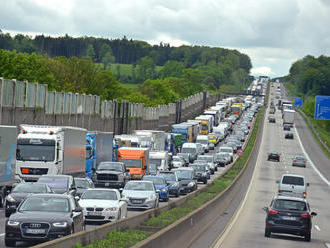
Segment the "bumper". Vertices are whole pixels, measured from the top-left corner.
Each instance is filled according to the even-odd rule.
[[[97,187],[106,187],[123,188],[125,186],[125,182],[121,181],[94,181],[94,185]]]
[[[169,195],[175,195],[180,194],[180,189],[178,188],[172,188],[170,189],[169,190]]]
[[[154,207],[156,204],[155,200],[151,201],[146,201],[142,203],[133,203],[130,201],[129,200],[127,208],[130,209],[150,209],[154,208]]]
[[[279,233],[296,235],[303,236],[311,231],[311,228],[310,228],[306,226],[295,226],[277,225],[267,224],[266,227],[268,230],[274,233]]]
[[[182,187],[180,191],[180,194],[186,194],[194,191],[195,189],[195,187]]]
[[[84,210],[83,212],[85,220],[85,222],[97,222],[112,221],[116,221],[118,217],[118,212],[116,211],[103,211],[98,214],[93,214],[93,212],[89,212]]]
[[[161,200],[165,199],[168,199],[169,197],[169,191],[167,191],[161,192],[163,191],[159,192],[159,199],[163,199]]]

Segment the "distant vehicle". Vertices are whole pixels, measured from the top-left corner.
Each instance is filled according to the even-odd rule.
[[[190,154],[188,153],[177,153],[177,157],[178,156],[184,159],[185,161],[185,166],[187,166],[189,164],[190,160]]]
[[[292,132],[288,132],[286,133],[285,134],[285,139],[293,139],[294,137],[293,133]]]
[[[121,200],[121,196],[119,190],[115,189],[96,188],[92,189],[92,188],[85,191],[82,195],[79,201],[79,205],[83,208],[83,212],[86,222],[95,222],[114,221],[122,219],[127,217],[127,203]]]
[[[120,188],[124,187],[127,181],[129,181],[130,177],[129,169],[127,169],[125,163],[121,162],[102,161],[98,166],[94,172],[92,179],[96,187]]]
[[[169,190],[169,195],[174,195],[177,197],[179,197],[180,193],[182,188],[181,183],[175,171],[162,171],[164,172],[159,172],[159,175],[165,178],[165,180]]]
[[[193,168],[185,167],[181,168],[171,170],[174,171],[176,174],[181,184],[182,188],[180,192],[180,194],[190,193],[191,192],[197,189],[197,182],[195,179],[195,172]]]
[[[172,160],[171,164],[172,162],[172,168],[177,168],[184,167],[186,164],[185,159],[180,156],[173,156]]]
[[[293,156],[292,166],[295,166],[306,167],[307,161],[304,157],[300,156],[295,156],[294,158]]]
[[[288,195],[298,197],[304,197],[304,199],[307,195],[307,188],[309,185],[309,183],[306,183],[305,177],[301,175],[293,174],[283,174],[280,181],[277,181],[278,185],[279,183],[278,190],[278,194],[283,195]]]
[[[215,156],[215,161],[218,165],[219,166],[224,167],[224,166],[229,164],[231,160],[231,158],[229,154],[227,153],[217,153],[213,156]]]
[[[195,143],[184,143],[181,150],[181,153],[188,153],[189,155],[189,160],[190,158],[189,162],[193,162],[197,157],[199,154],[199,149],[197,144]]]
[[[268,117],[269,123],[276,123],[276,120],[274,116],[270,116]]]
[[[94,184],[92,180],[88,178],[74,178],[75,184],[77,188],[77,192],[76,195],[80,197],[85,191],[91,188],[94,188]]]
[[[75,233],[84,230],[85,226],[82,211],[82,209],[72,195],[64,194],[36,194],[28,197],[22,202],[18,208],[16,213],[12,214],[6,222],[5,231],[5,246],[15,246],[17,241],[34,242],[42,242],[47,241]]]
[[[209,164],[210,168],[214,169],[214,171],[215,171],[219,170],[217,168],[217,163],[216,165],[215,161],[213,153],[212,155],[199,155],[197,159],[198,160],[203,160],[207,162]]]
[[[194,169],[196,173],[197,182],[204,182],[202,183],[206,184],[208,179],[207,176],[207,170],[205,165],[201,164],[193,164],[189,166],[189,167]]]
[[[218,149],[218,153],[222,153],[223,152],[228,153],[231,157],[231,161],[229,162],[233,162],[234,152],[233,148],[231,147],[223,146]]]
[[[289,124],[284,124],[283,126],[283,130],[286,131],[290,131],[291,128]]]
[[[295,235],[304,236],[305,241],[309,242],[311,240],[312,218],[318,214],[314,212],[310,212],[310,208],[308,203],[306,199],[286,196],[276,196],[271,202],[270,206],[263,208],[267,214],[266,219],[265,236],[270,237],[272,233],[282,233]]]
[[[54,193],[51,189],[47,184],[35,183],[20,183],[15,186],[11,192],[11,193],[6,196],[5,201],[5,216],[8,217],[13,213],[17,211],[16,210],[20,203],[27,197],[32,194],[43,193]]]
[[[146,209],[157,208],[159,205],[159,190],[156,190],[155,186],[154,186],[153,182],[140,180],[141,181],[129,181],[125,186],[122,192],[122,197],[128,204],[128,208],[135,208]]]
[[[77,191],[76,185],[73,177],[68,175],[55,175],[53,176],[43,175],[39,178],[38,183],[43,183],[48,184],[48,185],[55,193],[62,194],[70,194],[74,196],[76,195]]]
[[[148,176],[144,176],[142,180],[146,181],[150,181],[153,182],[156,189],[157,190],[159,191],[159,200],[162,200],[166,202],[169,200],[169,191],[165,178],[160,175],[155,176],[147,175]]]
[[[275,114],[276,110],[275,107],[271,107],[269,111],[269,114]]]
[[[196,141],[196,143],[198,143],[202,145],[205,153],[209,152],[210,148],[209,145],[211,142],[209,140],[208,135],[198,135]]]
[[[268,153],[268,162],[270,160],[274,160],[280,162],[280,154],[277,152],[272,152]]]

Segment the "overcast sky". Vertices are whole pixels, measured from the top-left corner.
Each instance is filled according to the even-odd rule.
[[[121,38],[125,35],[126,37],[146,41],[152,44],[158,44],[162,41],[177,47],[182,44],[216,46],[236,49],[250,56],[253,66],[252,73],[257,74],[261,73],[272,77],[287,75],[292,62],[309,54],[316,56],[323,55],[330,56],[330,0],[0,0],[0,28],[4,31],[33,34],[40,33],[59,36],[67,34],[73,36],[92,36],[108,38]]]

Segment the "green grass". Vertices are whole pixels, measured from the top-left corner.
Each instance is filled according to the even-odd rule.
[[[118,73],[118,67],[119,65],[119,70],[121,75],[132,76],[132,69],[133,65],[131,64],[121,64],[117,63],[119,64],[111,64],[108,68],[110,67],[111,71],[112,71],[113,75],[117,75]],[[158,73],[162,68],[162,66],[156,66],[156,72]],[[135,67],[135,71],[137,74],[138,65]]]
[[[213,181],[211,185],[207,186],[204,191],[197,194],[182,205],[163,212],[157,216],[153,216],[140,225],[140,228],[146,227],[163,228],[173,223],[183,217],[187,215],[215,197],[229,186],[238,175],[246,163],[253,149],[257,137],[258,131],[260,125],[264,107],[262,107],[259,112],[249,140],[243,154],[227,172],[221,177]],[[152,235],[152,233],[138,230],[139,226],[137,229],[128,229],[122,232],[114,231],[109,232],[108,236],[104,240],[98,241],[86,246],[86,248],[125,247],[130,247]],[[83,247],[79,244],[76,244],[76,248]]]

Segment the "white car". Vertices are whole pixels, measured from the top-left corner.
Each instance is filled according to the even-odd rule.
[[[172,164],[173,168],[179,168],[184,166],[186,162],[185,161],[182,157],[178,156],[173,156],[172,160]]]
[[[229,154],[231,158],[231,161],[229,162],[233,162],[234,154],[233,148],[232,147],[222,146],[218,149],[218,153],[220,153],[224,152]]]
[[[86,222],[111,221],[115,221],[127,217],[127,203],[121,200],[120,192],[116,189],[94,188],[93,189],[89,189],[84,192],[81,197],[79,201],[79,205],[83,208],[83,212],[84,216]]]
[[[149,181],[145,181],[141,180],[143,181],[129,181],[125,186],[122,192],[122,198],[127,202],[128,206],[128,208],[135,208],[146,209],[157,208],[159,205],[159,191],[155,189],[153,182]]]

